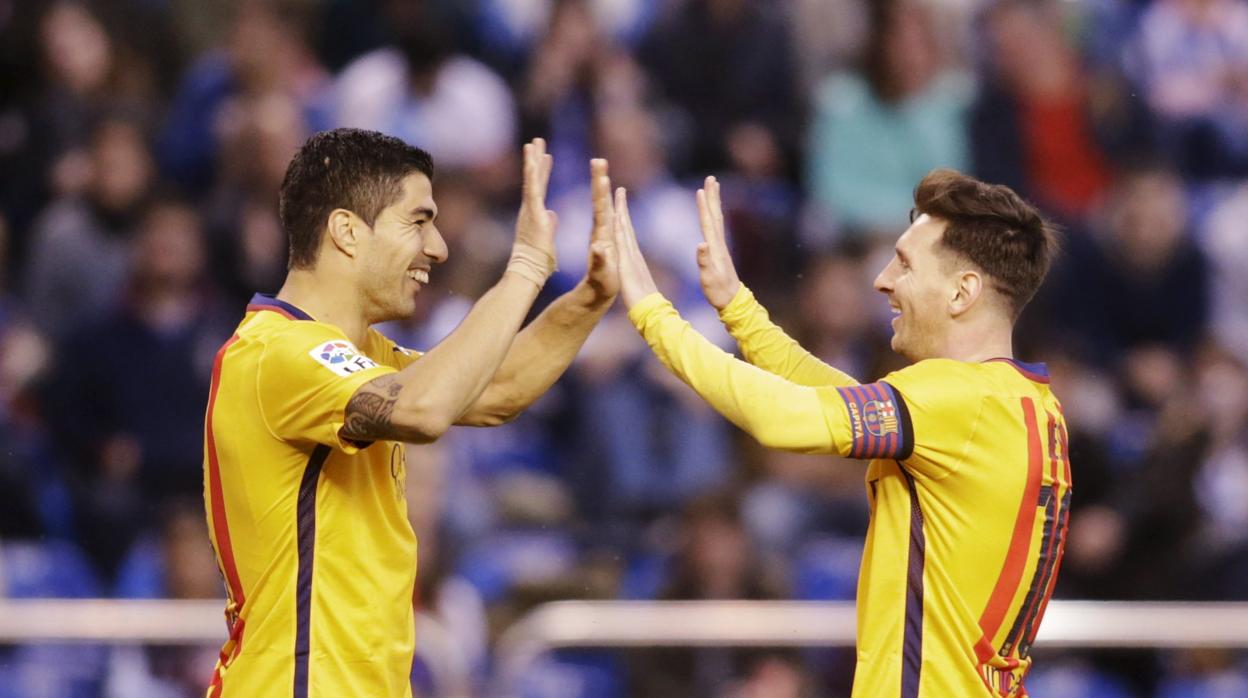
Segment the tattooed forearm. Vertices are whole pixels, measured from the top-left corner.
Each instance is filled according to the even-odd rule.
[[[383,439],[392,433],[391,417],[402,386],[393,376],[387,375],[373,380],[362,386],[353,396],[348,403],[345,412],[345,424],[342,431],[344,437],[356,440],[367,441]]]

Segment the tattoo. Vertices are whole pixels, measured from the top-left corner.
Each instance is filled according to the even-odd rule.
[[[362,441],[372,441],[386,438],[392,431],[390,418],[403,385],[390,374],[375,379],[363,385],[353,396],[348,403],[345,410],[345,424],[342,430],[342,435],[347,438]]]

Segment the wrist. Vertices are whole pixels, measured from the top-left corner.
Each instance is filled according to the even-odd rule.
[[[726,322],[734,320],[738,314],[753,301],[753,294],[744,284],[738,281],[737,286],[728,302],[724,306],[717,308],[718,313],[721,319]]]
[[[540,289],[557,268],[554,257],[543,249],[521,242],[516,242],[506,268],[507,272],[517,275],[533,283]]]
[[[569,295],[577,305],[589,310],[605,309],[611,305],[619,293],[607,293],[602,290],[600,285],[594,283],[586,276],[581,279],[569,293]]]

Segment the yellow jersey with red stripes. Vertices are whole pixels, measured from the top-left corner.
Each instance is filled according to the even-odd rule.
[[[859,581],[855,698],[961,698],[973,696],[1025,697],[1023,679],[1031,665],[1030,651],[1056,580],[1064,549],[1071,494],[1066,425],[1044,366],[1002,359],[976,364],[945,359],[924,360],[866,385],[816,359],[773,323],[745,286],[719,314],[749,363],[735,359],[697,334],[659,293],[640,300],[628,314],[661,361],[726,417],[768,446],[804,453],[829,453],[870,461],[865,481],[872,513]]]
[[[1043,365],[1000,359],[978,364],[941,359],[919,362],[872,384],[837,388],[852,436],[843,455],[871,459],[865,482],[872,511],[858,587],[858,657],[854,696],[1026,696],[1023,678],[1032,664],[1029,654],[1054,585],[1064,549],[1071,494],[1066,425]]]
[[[404,448],[396,442],[358,443],[340,437],[348,401],[362,384],[401,368],[417,358],[370,328],[366,345],[355,348],[341,330],[273,297],[256,295],[236,331],[216,355],[205,425],[205,501],[211,538],[228,593],[226,616],[229,633],[208,690],[208,696],[251,698],[267,696],[321,697],[408,696],[414,645],[413,593],[416,569],[416,539],[406,509]]]

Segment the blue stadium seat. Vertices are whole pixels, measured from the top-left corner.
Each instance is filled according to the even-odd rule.
[[[100,585],[86,558],[75,545],[62,541],[41,542],[10,542],[0,543],[0,587],[5,595],[11,598],[88,598],[100,595]]]
[[[1050,664],[1040,663],[1029,674],[1026,679],[1026,687],[1029,694],[1037,698],[1057,697],[1064,698],[1140,698],[1121,679],[1079,662]]]
[[[578,550],[570,535],[562,531],[519,530],[498,532],[476,542],[460,559],[455,572],[474,585],[487,604],[501,600],[516,584],[555,581],[573,569],[577,562]]]
[[[794,597],[801,600],[852,600],[856,598],[857,581],[863,548],[861,541],[838,537],[826,537],[813,540],[803,545],[796,554],[793,564],[793,587]]]

